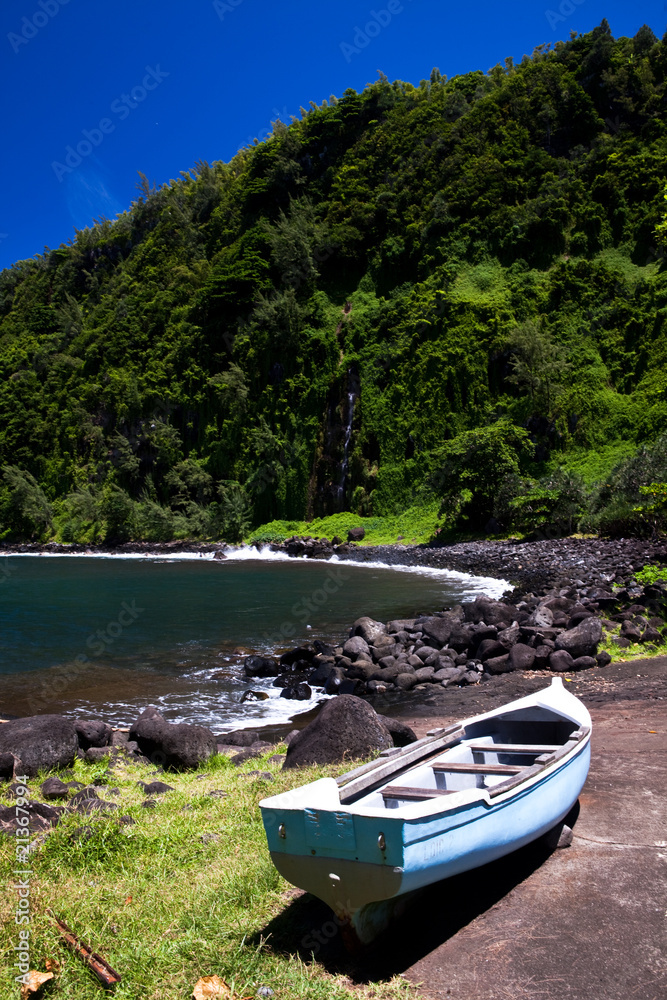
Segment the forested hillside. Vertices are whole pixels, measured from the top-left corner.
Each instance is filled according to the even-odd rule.
[[[667,441],[667,287],[661,245],[667,160],[666,88],[667,45],[644,26],[633,39],[614,40],[606,22],[594,31],[489,70],[448,79],[436,69],[418,87],[385,79],[303,110],[301,120],[275,123],[272,137],[223,163],[205,164],[156,190],[143,178],[141,194],[125,214],[77,233],[73,242],[0,273],[0,536],[87,541],[195,536],[237,539],[261,523],[316,517],[345,510],[376,516],[429,507],[445,529],[482,530],[493,515],[496,530],[526,530],[554,519],[573,527],[653,526],[667,491]]]

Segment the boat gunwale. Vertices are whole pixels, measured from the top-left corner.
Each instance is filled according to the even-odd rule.
[[[431,819],[440,815],[446,815],[473,804],[483,803],[491,810],[540,783],[567,766],[589,745],[591,736],[591,727],[581,727],[583,731],[579,739],[566,741],[573,744],[565,753],[554,759],[556,755],[550,755],[550,759],[542,763],[527,766],[523,771],[504,782],[485,788],[471,788],[454,791],[450,796],[427,799],[421,802],[412,802],[405,805],[389,809],[384,806],[369,806],[356,809],[358,802],[345,807],[348,812],[356,817],[383,818],[416,822],[424,818]]]
[[[481,802],[491,810],[538,784],[573,761],[590,743],[592,728],[590,715],[582,702],[564,688],[562,677],[553,677],[549,686],[492,710],[431,731],[424,738],[393,753],[376,759],[336,778],[317,780],[334,782],[339,799],[317,806],[318,810],[348,813],[356,817],[381,818],[389,822],[417,822],[423,819],[448,814]],[[360,794],[360,798],[379,790],[403,770],[407,772],[427,762],[430,752],[435,757],[451,748],[436,745],[471,726],[513,711],[538,707],[557,713],[578,727],[563,744],[563,749],[573,742],[573,736],[580,735],[567,752],[557,751],[544,762],[527,766],[522,773],[488,788],[473,788],[457,790],[450,796],[410,803],[394,808],[383,806],[364,806],[360,801],[349,803],[339,798],[347,785],[386,764],[393,765],[386,776]],[[279,800],[304,791],[316,781],[262,800],[259,804],[262,809],[292,813],[303,812],[304,804],[282,805]],[[576,702],[579,709],[578,716],[557,704],[563,696]],[[423,757],[406,765],[402,762],[421,744],[424,751]]]

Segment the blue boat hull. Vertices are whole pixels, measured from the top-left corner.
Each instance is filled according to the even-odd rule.
[[[318,896],[330,906],[350,938],[363,944],[374,938],[406,896],[430,884],[492,862],[528,844],[554,828],[571,811],[585,783],[590,763],[590,728],[585,737],[562,757],[505,788],[463,789],[459,795],[447,795],[404,808],[379,808],[369,798],[348,806],[341,805],[335,780],[328,777],[260,803],[272,861],[288,881]],[[582,705],[584,723],[589,717]]]

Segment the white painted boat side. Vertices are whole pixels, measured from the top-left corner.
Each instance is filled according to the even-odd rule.
[[[380,912],[368,907],[502,857],[544,834],[565,817],[576,801],[587,776],[590,759],[590,716],[584,706],[565,689],[557,677],[549,688],[463,722],[466,727],[503,714],[537,707],[555,712],[587,732],[567,753],[507,790],[491,795],[489,789],[472,788],[390,809],[361,801],[342,806],[337,781],[328,777],[260,802],[271,854],[277,868],[290,881],[324,899],[338,915],[360,930],[365,921],[364,911],[376,914],[371,922],[375,927]]]

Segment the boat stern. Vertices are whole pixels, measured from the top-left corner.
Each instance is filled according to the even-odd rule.
[[[260,807],[272,861],[282,876],[293,884],[317,896],[327,903],[342,922],[351,921],[357,911],[369,903],[394,897],[400,893],[403,881],[401,824],[388,815],[360,816],[340,804],[338,786],[333,778],[324,778],[308,785],[261,801]]]

